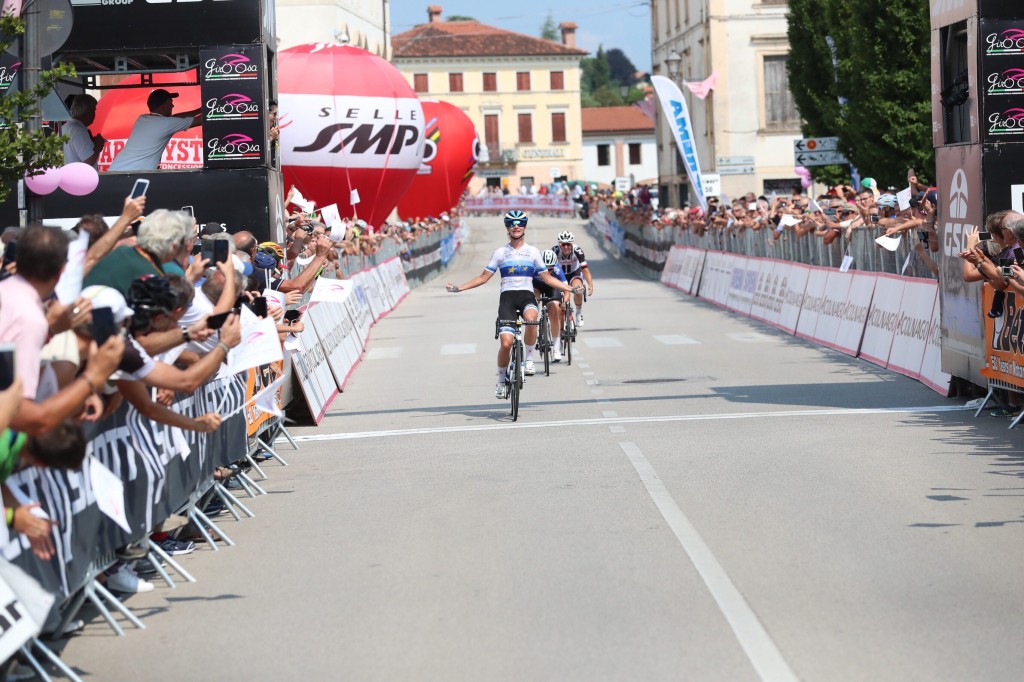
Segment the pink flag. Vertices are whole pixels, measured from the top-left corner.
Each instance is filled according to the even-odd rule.
[[[698,83],[685,82],[685,85],[696,97],[703,100],[717,85],[718,76],[717,71],[713,71],[709,77]]]

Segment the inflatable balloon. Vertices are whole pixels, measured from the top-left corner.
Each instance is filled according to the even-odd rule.
[[[421,100],[425,121],[425,136],[423,164],[410,186],[398,203],[399,215],[404,221],[419,217],[439,216],[456,205],[469,183],[479,155],[479,141],[471,120],[461,109],[449,103],[433,100]]]
[[[41,173],[34,175],[25,174],[25,184],[32,192],[38,195],[46,195],[55,191],[59,186],[61,179],[61,168],[53,168],[44,169]]]
[[[169,84],[164,88],[180,96],[174,99],[174,111],[189,111],[201,107],[200,86],[177,86],[172,83],[199,80],[195,69],[185,72],[152,74],[153,84],[151,88],[134,88],[105,90],[97,106],[96,117],[90,128],[91,132],[101,134],[106,141],[97,163],[99,170],[103,172],[107,171],[113,159],[123,148],[139,115],[148,113],[147,102],[149,94],[163,83]],[[161,169],[178,169],[203,168],[203,152],[202,129],[198,126],[176,134],[168,142],[160,165]],[[120,83],[124,85],[137,85],[142,82],[139,75],[128,75]]]
[[[281,162],[286,186],[294,185],[303,195],[321,207],[337,204],[341,217],[359,217],[375,227],[383,223],[415,177],[423,156],[424,118],[420,102],[402,74],[388,62],[362,49],[343,45],[305,44],[278,52],[278,79]]]
[[[61,167],[59,181],[59,188],[71,195],[84,196],[89,194],[95,190],[99,182],[99,178],[97,170],[89,164],[78,162],[74,162]]]

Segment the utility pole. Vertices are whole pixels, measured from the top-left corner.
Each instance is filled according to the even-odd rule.
[[[21,88],[23,92],[31,92],[39,85],[39,76],[41,69],[41,60],[39,52],[40,16],[40,11],[39,3],[26,3],[23,15],[25,30],[20,40],[20,56],[22,60],[22,67],[20,73]],[[26,192],[26,199],[27,219],[29,223],[38,222],[43,218],[43,198]],[[26,130],[30,133],[38,131],[42,129],[41,101],[36,111],[26,122]]]

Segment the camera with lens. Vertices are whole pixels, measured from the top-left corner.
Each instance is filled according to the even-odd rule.
[[[1001,257],[998,261],[1001,276],[1004,278],[1011,278],[1013,275],[1011,267],[1014,263],[1014,259],[1012,258],[1005,259]]]

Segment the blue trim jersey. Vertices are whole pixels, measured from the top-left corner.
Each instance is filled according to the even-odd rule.
[[[540,251],[536,248],[525,243],[518,249],[514,249],[509,243],[494,251],[490,261],[485,269],[493,273],[500,272],[501,278],[501,292],[519,290],[533,292],[533,278],[537,273],[546,269]]]
[[[550,274],[563,283],[568,283],[564,272],[560,265],[556,263],[555,265],[548,269]],[[535,287],[538,285],[542,285],[547,289],[547,284],[541,279],[538,272],[538,274],[534,276],[533,280]]]

